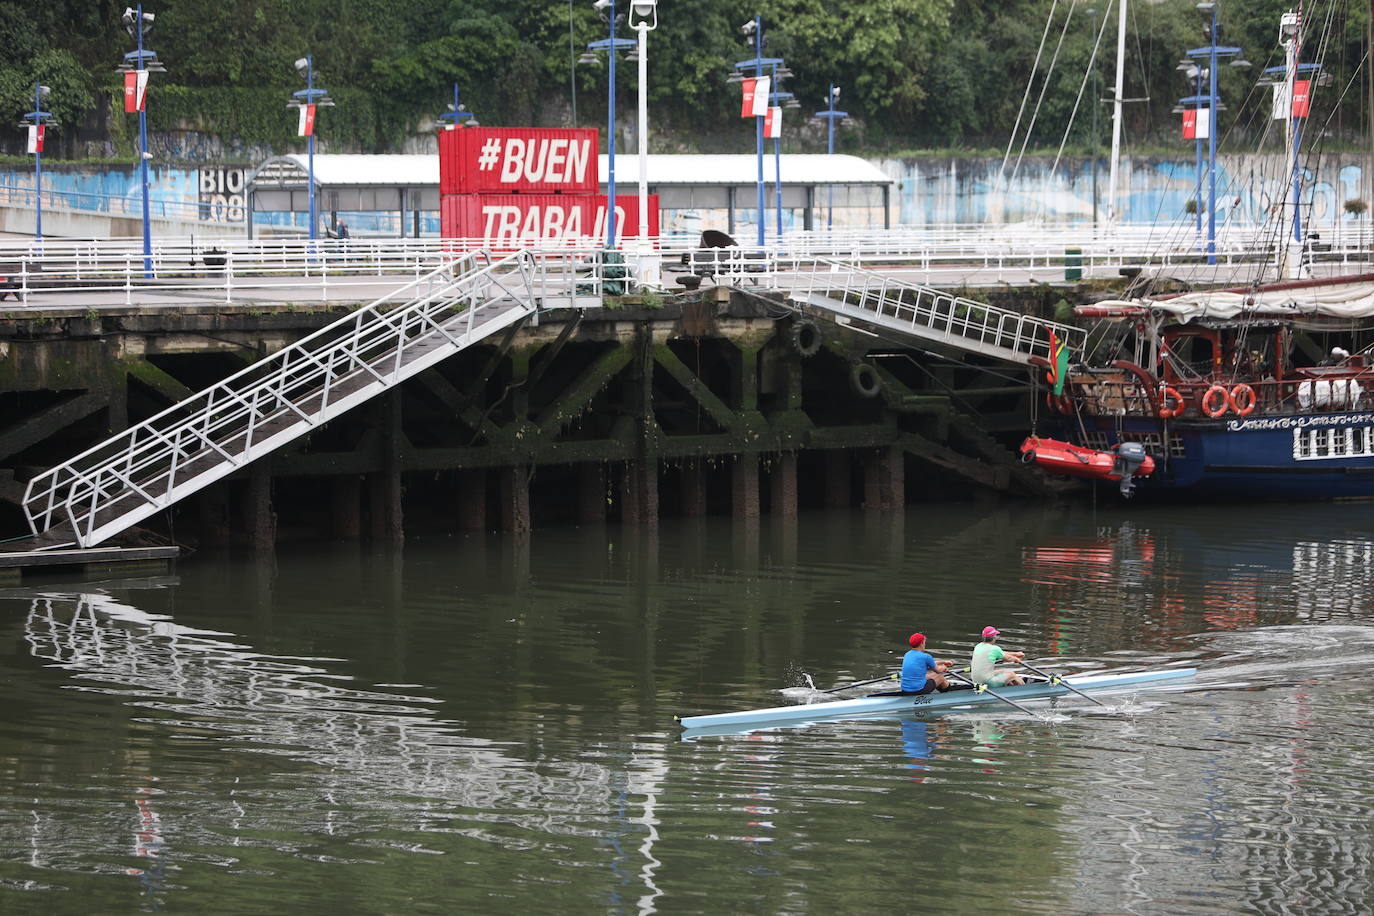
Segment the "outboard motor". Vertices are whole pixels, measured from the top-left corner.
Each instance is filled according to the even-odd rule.
[[[1133,477],[1149,458],[1144,447],[1140,442],[1124,442],[1117,445],[1114,473],[1120,475],[1120,492],[1124,498],[1130,498],[1133,494],[1134,486]]]

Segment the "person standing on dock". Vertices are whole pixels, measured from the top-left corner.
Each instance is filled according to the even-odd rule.
[[[993,687],[1018,686],[1025,683],[1018,673],[1010,669],[996,669],[995,665],[1004,659],[1018,664],[1024,657],[1024,652],[1006,652],[995,643],[1001,632],[992,626],[986,626],[982,632],[983,641],[973,648],[971,664],[971,678],[975,684]]]
[[[900,685],[902,694],[923,694],[948,688],[948,683],[944,675],[953,664],[948,660],[937,660],[923,649],[926,638],[922,633],[914,633],[908,638],[911,649],[906,652],[902,663]]]

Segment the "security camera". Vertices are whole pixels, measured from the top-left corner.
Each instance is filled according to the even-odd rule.
[[[749,36],[753,35],[757,27],[757,24],[755,20],[751,19],[745,23],[739,28],[743,35]]]
[[[592,7],[599,12],[603,12],[611,6],[611,0],[596,0]]]
[[[309,58],[301,58],[294,61],[294,66],[297,71],[303,75],[307,73],[309,66]]]

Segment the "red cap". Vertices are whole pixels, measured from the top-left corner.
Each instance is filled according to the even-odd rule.
[[[992,626],[986,626],[982,632],[982,637],[985,639],[992,638],[1000,635],[1000,631]]]
[[[909,644],[914,648],[919,648],[925,641],[926,638],[923,634],[919,633],[913,633],[909,638]]]

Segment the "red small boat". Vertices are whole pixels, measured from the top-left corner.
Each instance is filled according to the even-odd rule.
[[[1069,476],[1117,481],[1121,481],[1121,492],[1129,498],[1135,477],[1149,477],[1155,470],[1154,458],[1146,454],[1142,444],[1131,442],[1119,444],[1108,450],[1097,450],[1078,446],[1063,441],[1032,436],[1027,438],[1020,448],[1023,463],[1033,463],[1050,472]]]

